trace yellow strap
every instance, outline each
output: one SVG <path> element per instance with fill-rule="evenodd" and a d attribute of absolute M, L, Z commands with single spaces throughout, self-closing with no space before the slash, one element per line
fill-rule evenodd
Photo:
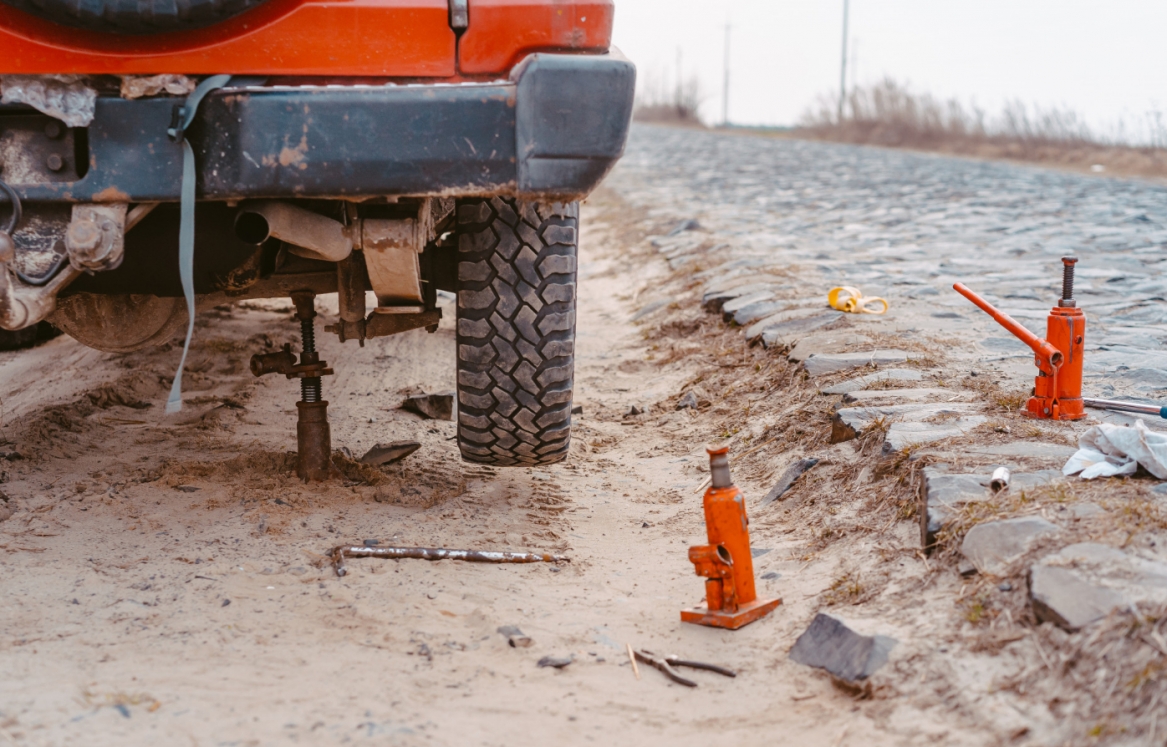
<path fill-rule="evenodd" d="M 864 313 L 878 315 L 886 313 L 890 306 L 885 299 L 877 297 L 864 298 L 858 288 L 847 286 L 839 286 L 831 289 L 828 293 L 828 303 L 831 308 L 848 313 Z M 873 305 L 881 306 L 879 311 L 868 307 Z"/>

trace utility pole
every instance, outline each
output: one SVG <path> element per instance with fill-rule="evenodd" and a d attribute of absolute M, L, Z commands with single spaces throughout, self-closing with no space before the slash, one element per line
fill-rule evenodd
<path fill-rule="evenodd" d="M 675 82 L 674 103 L 675 108 L 679 116 L 683 116 L 682 67 L 682 48 L 678 46 L 676 52 L 676 78 Z"/>
<path fill-rule="evenodd" d="M 844 106 L 846 95 L 846 83 L 848 43 L 849 0 L 844 0 L 843 11 L 842 61 L 841 62 L 840 85 L 837 115 L 837 123 L 842 124 L 843 120 Z"/>
<path fill-rule="evenodd" d="M 723 83 L 722 122 L 725 127 L 729 127 L 729 116 L 728 112 L 729 100 L 730 74 L 730 39 L 731 27 L 728 21 L 725 26 L 724 58 L 723 67 L 724 78 Z"/>

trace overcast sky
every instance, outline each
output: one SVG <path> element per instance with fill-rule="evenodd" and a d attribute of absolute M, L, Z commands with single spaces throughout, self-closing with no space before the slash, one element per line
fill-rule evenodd
<path fill-rule="evenodd" d="M 993 112 L 1011 97 L 1046 106 L 1065 105 L 1079 112 L 1094 126 L 1109 127 L 1121 117 L 1130 122 L 1157 108 L 1167 111 L 1167 0 L 850 0 L 850 34 L 857 56 L 858 81 L 865 84 L 889 75 L 922 91 L 974 101 Z M 720 121 L 725 23 L 732 24 L 729 113 L 732 122 L 756 124 L 793 124 L 818 94 L 838 89 L 843 0 L 616 0 L 615 44 L 637 63 L 642 78 L 654 76 L 674 80 L 678 48 L 685 76 L 699 74 L 706 97 L 703 112 L 708 121 Z"/>

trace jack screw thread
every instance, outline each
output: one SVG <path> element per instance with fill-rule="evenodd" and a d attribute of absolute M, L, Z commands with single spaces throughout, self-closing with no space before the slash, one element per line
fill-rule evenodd
<path fill-rule="evenodd" d="M 1062 300 L 1073 300 L 1074 268 L 1077 261 L 1077 257 L 1063 257 L 1063 277 Z"/>
<path fill-rule="evenodd" d="M 301 401 L 307 403 L 316 403 L 322 400 L 321 377 L 301 378 Z M 305 354 L 316 353 L 315 344 L 313 319 L 300 319 L 302 339 L 302 349 Z"/>

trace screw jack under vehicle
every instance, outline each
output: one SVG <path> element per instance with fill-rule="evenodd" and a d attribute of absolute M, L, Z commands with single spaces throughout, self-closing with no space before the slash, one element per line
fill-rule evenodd
<path fill-rule="evenodd" d="M 297 404 L 298 415 L 297 428 L 297 475 L 304 481 L 322 481 L 334 476 L 336 472 L 331 460 L 331 434 L 327 414 L 328 402 L 322 399 L 322 377 L 334 373 L 325 361 L 321 360 L 315 346 L 314 320 L 317 315 L 314 306 L 315 294 L 311 291 L 297 291 L 290 294 L 296 309 L 295 316 L 300 321 L 302 349 L 298 363 L 288 344 L 279 352 L 253 355 L 250 364 L 251 372 L 257 377 L 272 373 L 282 373 L 289 379 L 300 378 L 301 399 Z"/>

